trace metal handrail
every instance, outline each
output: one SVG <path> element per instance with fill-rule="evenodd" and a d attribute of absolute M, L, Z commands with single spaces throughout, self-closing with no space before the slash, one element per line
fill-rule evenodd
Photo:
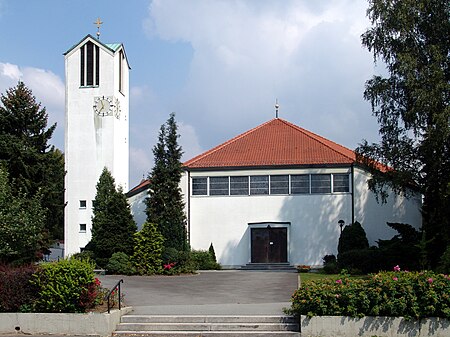
<path fill-rule="evenodd" d="M 106 299 L 107 301 L 108 306 L 107 307 L 108 311 L 106 312 L 110 313 L 110 298 L 112 293 L 117 289 L 118 289 L 118 301 L 119 311 L 121 308 L 121 288 L 120 283 L 123 283 L 123 279 L 122 279 L 117 282 L 117 283 L 109 292 L 105 297 L 105 301 Z"/>

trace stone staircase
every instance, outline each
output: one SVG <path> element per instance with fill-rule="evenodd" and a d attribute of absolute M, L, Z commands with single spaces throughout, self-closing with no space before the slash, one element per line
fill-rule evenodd
<path fill-rule="evenodd" d="M 208 336 L 221 337 L 236 337 L 241 336 L 264 337 L 274 336 L 277 337 L 299 337 L 299 323 L 297 318 L 289 316 L 278 315 L 254 316 L 250 315 L 246 316 L 218 315 L 126 315 L 121 317 L 121 322 L 112 336 L 129 336 L 192 337 L 204 337 Z"/>

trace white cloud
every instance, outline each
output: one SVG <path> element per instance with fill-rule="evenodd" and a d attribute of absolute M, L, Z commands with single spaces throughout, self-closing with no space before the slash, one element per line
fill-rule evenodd
<path fill-rule="evenodd" d="M 7 63 L 0 63 L 0 91 L 3 95 L 8 89 L 16 86 L 19 80 L 24 82 L 27 87 L 30 88 L 38 103 L 41 102 L 42 106 L 45 107 L 48 115 L 48 126 L 57 123 L 57 127 L 50 142 L 63 151 L 64 145 L 64 115 L 65 89 L 63 81 L 51 71 L 32 67 L 21 67 L 18 65 Z"/>
<path fill-rule="evenodd" d="M 281 105 L 280 116 L 349 147 L 354 147 L 363 138 L 373 138 L 376 134 L 376 126 L 371 117 L 369 105 L 362 98 L 364 83 L 373 73 L 372 56 L 361 47 L 360 36 L 369 23 L 365 16 L 366 3 L 356 0 L 306 1 L 198 1 L 156 0 L 151 3 L 145 26 L 150 37 L 190 43 L 194 51 L 188 79 L 180 95 L 175 98 L 174 104 L 180 119 L 193 127 L 203 148 L 209 148 L 267 120 L 273 118 L 275 98 L 279 99 Z"/>

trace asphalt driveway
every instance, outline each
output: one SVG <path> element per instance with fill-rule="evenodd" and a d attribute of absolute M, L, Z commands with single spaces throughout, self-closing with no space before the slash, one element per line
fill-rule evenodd
<path fill-rule="evenodd" d="M 125 276 L 109 275 L 99 277 L 103 286 L 109 288 L 122 278 L 125 282 L 122 284 L 126 305 L 133 306 L 135 314 L 216 314 L 220 315 L 229 314 L 265 314 L 282 314 L 282 307 L 288 307 L 291 295 L 297 287 L 298 273 L 279 271 L 253 271 L 225 270 L 223 271 L 202 271 L 195 275 L 169 276 Z"/>

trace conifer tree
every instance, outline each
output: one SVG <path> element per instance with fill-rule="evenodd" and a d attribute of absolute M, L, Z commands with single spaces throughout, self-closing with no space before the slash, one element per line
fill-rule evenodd
<path fill-rule="evenodd" d="M 4 163 L 9 173 L 9 181 L 13 195 L 17 196 L 24 193 L 31 197 L 35 196 L 38 192 L 42 194 L 42 206 L 46 210 L 47 220 L 46 227 L 51 237 L 56 238 L 62 238 L 63 228 L 64 188 L 64 161 L 62 153 L 48 143 L 57 125 L 55 124 L 47 128 L 48 116 L 45 109 L 37 102 L 30 89 L 28 89 L 22 81 L 16 87 L 8 89 L 5 94 L 1 95 L 0 116 L 0 162 Z"/>
<path fill-rule="evenodd" d="M 92 238 L 87 247 L 88 250 L 92 250 L 98 264 L 103 268 L 106 264 L 108 259 L 116 252 L 123 252 L 130 256 L 133 254 L 134 240 L 134 235 L 137 229 L 136 225 L 131 214 L 130 207 L 124 194 L 120 188 L 116 190 L 115 181 L 110 172 L 105 167 L 96 186 L 97 191 L 93 206 L 92 231 Z"/>
<path fill-rule="evenodd" d="M 33 197 L 29 197 L 24 194 L 17 196 L 13 195 L 9 184 L 7 171 L 4 165 L 0 165 L 0 264 L 5 263 L 12 263 L 19 264 L 33 262 L 42 257 L 43 241 L 44 237 L 45 211 L 41 206 L 40 194 Z"/>
<path fill-rule="evenodd" d="M 181 147 L 178 143 L 177 126 L 173 112 L 166 123 L 161 126 L 158 141 L 153 150 L 155 161 L 154 167 L 148 177 L 150 181 L 150 188 L 149 195 L 145 202 L 147 206 L 146 211 L 148 222 L 157 224 L 159 230 L 165 239 L 165 248 L 174 248 L 180 251 L 189 249 L 187 248 L 184 207 L 181 190 L 179 186 L 182 174 L 182 165 L 181 161 L 182 151 Z"/>
<path fill-rule="evenodd" d="M 161 271 L 162 265 L 162 253 L 164 242 L 164 238 L 159 231 L 156 224 L 145 222 L 141 230 L 134 235 L 135 243 L 135 248 L 132 260 L 137 272 L 142 275 L 146 275 L 158 273 Z"/>
<path fill-rule="evenodd" d="M 448 189 L 450 181 L 450 45 L 450 3 L 446 0 L 370 0 L 367 13 L 373 25 L 362 36 L 362 43 L 373 53 L 375 61 L 380 60 L 387 66 L 388 77 L 375 76 L 367 82 L 364 94 L 365 99 L 371 102 L 373 114 L 377 117 L 381 139 L 379 143 L 369 144 L 366 140 L 357 150 L 360 157 L 371 170 L 373 178 L 369 183 L 369 188 L 385 200 L 387 196 L 387 187 L 391 188 L 397 193 L 403 192 L 407 195 L 411 187 L 423 195 L 423 228 L 426 232 L 429 256 L 434 267 L 450 242 L 450 195 Z M 380 172 L 377 168 L 377 161 L 392 168 L 386 172 Z"/>

